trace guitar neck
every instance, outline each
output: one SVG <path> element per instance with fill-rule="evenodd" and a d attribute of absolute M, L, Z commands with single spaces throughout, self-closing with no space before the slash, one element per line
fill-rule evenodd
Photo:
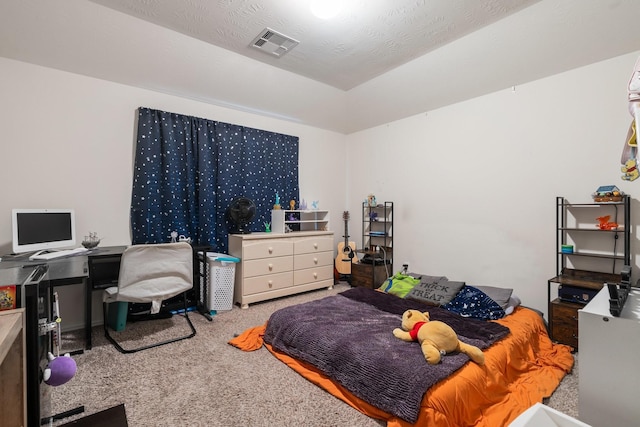
<path fill-rule="evenodd" d="M 338 253 L 335 264 L 336 271 L 341 274 L 347 275 L 351 275 L 351 267 L 352 263 L 357 263 L 358 259 L 356 255 L 356 248 L 354 243 L 349 241 L 348 226 L 349 214 L 346 210 L 343 214 L 344 225 L 345 229 L 344 234 L 344 244 L 340 243 L 338 245 Z"/>
<path fill-rule="evenodd" d="M 346 247 L 348 244 L 348 237 L 349 239 L 348 230 L 348 221 L 349 220 L 345 219 L 345 226 L 344 237 L 345 241 L 344 242 Z"/>

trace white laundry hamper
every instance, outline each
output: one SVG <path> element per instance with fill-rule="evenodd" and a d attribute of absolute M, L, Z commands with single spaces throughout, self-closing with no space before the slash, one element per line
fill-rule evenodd
<path fill-rule="evenodd" d="M 207 291 L 201 293 L 207 301 L 200 301 L 211 314 L 215 314 L 219 311 L 227 311 L 233 309 L 233 297 L 236 265 L 241 259 L 226 254 L 211 252 L 206 252 L 207 259 L 205 265 L 207 270 L 205 276 L 208 282 Z"/>

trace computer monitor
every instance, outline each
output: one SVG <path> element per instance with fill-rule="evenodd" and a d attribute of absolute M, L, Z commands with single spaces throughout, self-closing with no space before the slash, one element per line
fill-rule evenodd
<path fill-rule="evenodd" d="M 76 242 L 75 223 L 75 214 L 73 209 L 12 209 L 13 253 L 19 253 L 46 250 L 58 249 L 66 247 L 75 246 Z"/>

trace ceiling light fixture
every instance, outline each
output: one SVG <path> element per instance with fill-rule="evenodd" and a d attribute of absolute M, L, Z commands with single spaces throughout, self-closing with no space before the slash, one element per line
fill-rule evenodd
<path fill-rule="evenodd" d="M 312 0 L 310 4 L 310 8 L 313 14 L 317 17 L 321 19 L 330 19 L 334 17 L 339 14 L 342 9 L 342 4 L 343 0 Z"/>

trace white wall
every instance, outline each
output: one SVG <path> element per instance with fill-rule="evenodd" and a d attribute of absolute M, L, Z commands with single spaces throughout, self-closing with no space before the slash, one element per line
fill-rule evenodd
<path fill-rule="evenodd" d="M 368 193 L 374 193 L 379 201 L 395 201 L 394 250 L 397 271 L 403 262 L 409 262 L 411 271 L 448 277 L 469 283 L 513 287 L 525 304 L 546 312 L 547 280 L 555 274 L 555 196 L 565 196 L 572 202 L 591 201 L 590 195 L 599 185 L 614 184 L 634 198 L 632 206 L 632 251 L 634 277 L 638 277 L 636 225 L 640 218 L 638 182 L 621 181 L 620 155 L 631 118 L 627 110 L 626 88 L 637 54 L 631 54 L 454 105 L 350 135 L 348 139 L 350 180 L 349 209 L 360 217 L 361 203 Z"/>
<path fill-rule="evenodd" d="M 95 231 L 104 238 L 104 245 L 129 244 L 129 209 L 136 107 L 144 106 L 300 136 L 300 194 L 308 200 L 319 199 L 321 207 L 332 210 L 331 222 L 338 242 L 342 238 L 342 210 L 351 211 L 350 231 L 353 239 L 359 240 L 361 201 L 371 192 L 381 201 L 395 201 L 395 242 L 396 267 L 407 261 L 412 271 L 443 275 L 472 284 L 490 284 L 513 287 L 526 304 L 546 312 L 546 283 L 555 272 L 555 196 L 562 195 L 573 201 L 587 201 L 598 185 L 615 184 L 633 197 L 633 225 L 640 219 L 637 185 L 620 180 L 620 155 L 630 118 L 626 102 L 626 84 L 638 54 L 631 54 L 527 84 L 346 136 L 292 123 L 0 58 L 0 121 L 3 136 L 0 157 L 4 160 L 0 175 L 4 184 L 0 201 L 0 250 L 10 252 L 10 209 L 16 207 L 73 207 L 77 210 L 79 234 Z M 81 325 L 81 315 L 74 306 L 81 304 L 81 293 L 65 289 L 64 304 L 72 307 L 64 322 L 68 325 Z M 636 225 L 631 232 L 634 277 L 638 277 Z"/>
<path fill-rule="evenodd" d="M 344 135 L 303 125 L 219 107 L 191 100 L 0 58 L 0 125 L 1 133 L 0 154 L 3 164 L 0 168 L 0 180 L 3 184 L 0 193 L 0 253 L 11 253 L 11 229 L 10 214 L 12 208 L 55 207 L 74 208 L 76 212 L 76 228 L 80 238 L 93 230 L 103 237 L 102 246 L 130 244 L 129 214 L 136 127 L 137 107 L 142 106 L 298 136 L 300 140 L 300 193 L 307 200 L 319 200 L 319 207 L 332 211 L 331 223 L 341 224 L 341 216 L 346 198 L 345 174 L 346 164 Z M 66 326 L 82 324 L 82 311 L 77 312 L 82 300 L 82 292 L 75 287 L 59 289 Z M 101 320 L 100 294 L 95 292 L 94 322 Z"/>

